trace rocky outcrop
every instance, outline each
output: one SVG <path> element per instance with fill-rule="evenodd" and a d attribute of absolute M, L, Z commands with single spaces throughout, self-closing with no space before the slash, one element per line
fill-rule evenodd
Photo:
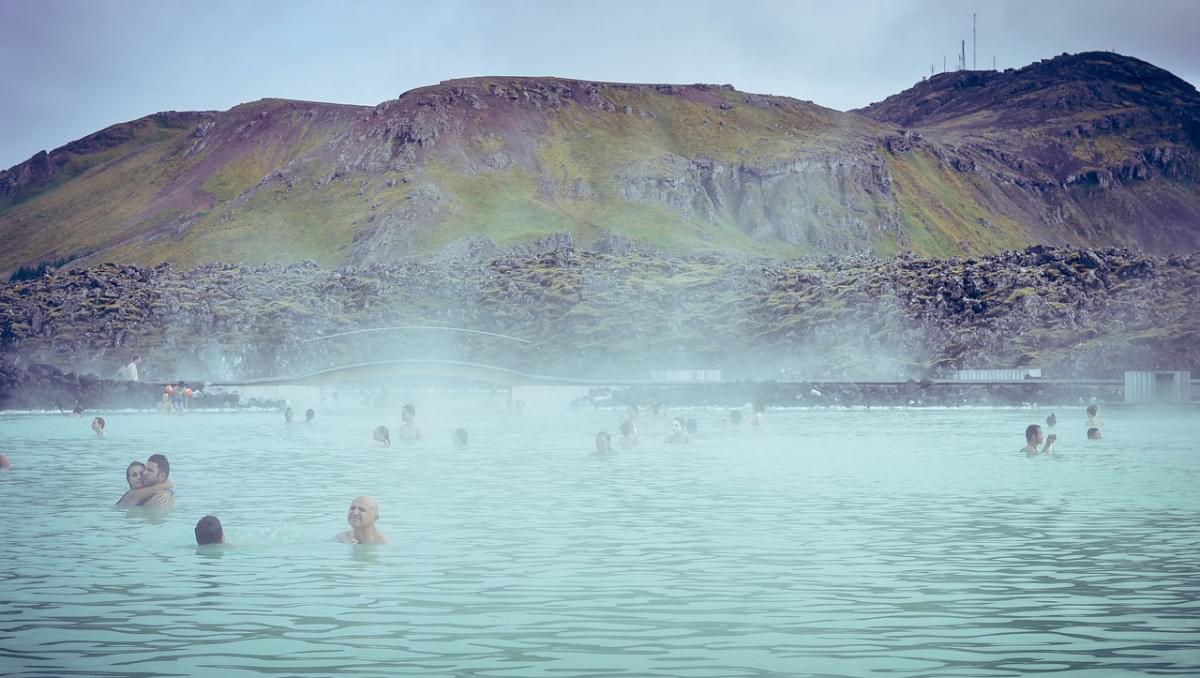
<path fill-rule="evenodd" d="M 1071 250 L 1040 247 L 977 259 L 834 257 L 788 261 L 709 255 L 684 257 L 622 249 L 616 240 L 610 253 L 575 250 L 566 234 L 541 243 L 552 250 L 502 255 L 482 242 L 444 258 L 330 271 L 309 263 L 286 266 L 211 265 L 187 271 L 114 265 L 54 271 L 39 279 L 0 286 L 0 356 L 109 377 L 134 354 L 142 354 L 145 380 L 234 379 L 295 374 L 372 359 L 454 358 L 549 374 L 641 378 L 653 367 L 722 368 L 727 378 L 928 379 L 954 367 L 1041 367 L 1048 376 L 1114 377 L 1125 369 L 1200 369 L 1194 342 L 1200 334 L 1200 258 L 1156 257 L 1123 250 Z M 432 326 L 460 327 L 529 339 L 523 345 L 484 335 L 455 335 L 423 329 Z M 326 341 L 322 337 L 382 327 L 408 327 L 404 331 L 362 333 Z"/>

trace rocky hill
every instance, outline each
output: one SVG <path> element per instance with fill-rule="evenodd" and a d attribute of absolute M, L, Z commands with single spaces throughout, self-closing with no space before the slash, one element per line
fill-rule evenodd
<path fill-rule="evenodd" d="M 1197 91 L 1166 72 L 1127 56 L 1091 53 L 1057 58 L 1008 73 L 966 72 L 941 75 L 866 110 L 844 113 L 794 99 L 745 93 L 723 85 L 642 85 L 505 77 L 463 79 L 410 91 L 372 108 L 268 99 L 220 112 L 159 114 L 113 127 L 0 173 L 0 275 L 55 264 L 118 263 L 188 267 L 219 261 L 252 263 L 313 261 L 325 266 L 389 264 L 409 255 L 533 252 L 564 240 L 601 252 L 664 252 L 684 255 L 718 251 L 782 258 L 818 254 L 980 255 L 1036 244 L 1135 248 L 1166 254 L 1200 249 Z"/>

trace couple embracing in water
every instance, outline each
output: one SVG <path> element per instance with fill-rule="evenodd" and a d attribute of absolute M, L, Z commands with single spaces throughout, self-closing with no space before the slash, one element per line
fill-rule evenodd
<path fill-rule="evenodd" d="M 171 507 L 175 502 L 173 483 L 169 479 L 170 466 L 166 457 L 161 454 L 154 454 L 149 457 L 145 463 L 134 461 L 127 466 L 126 477 L 130 488 L 116 504 L 120 507 L 142 506 Z"/>

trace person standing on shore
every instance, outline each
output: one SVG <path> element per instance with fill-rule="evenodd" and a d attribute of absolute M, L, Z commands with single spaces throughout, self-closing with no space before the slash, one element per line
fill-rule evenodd
<path fill-rule="evenodd" d="M 141 355 L 135 355 L 131 361 L 117 372 L 117 379 L 121 380 L 139 382 L 139 378 L 138 367 L 141 361 Z"/>

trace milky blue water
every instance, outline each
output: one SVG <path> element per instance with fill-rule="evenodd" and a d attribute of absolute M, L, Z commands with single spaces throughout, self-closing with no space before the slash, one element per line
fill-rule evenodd
<path fill-rule="evenodd" d="M 587 457 L 596 430 L 617 431 L 618 413 L 531 405 L 519 419 L 494 406 L 428 397 L 417 401 L 427 439 L 380 449 L 369 444 L 374 425 L 400 426 L 399 407 L 349 415 L 320 410 L 314 425 L 284 424 L 276 413 L 108 414 L 108 438 L 95 439 L 85 418 L 0 415 L 0 448 L 15 464 L 0 476 L 0 674 L 17 676 L 282 675 L 556 676 L 1015 676 L 1054 671 L 1070 675 L 1200 674 L 1200 419 L 1195 414 L 1108 409 L 1102 442 L 1085 441 L 1083 412 L 1059 410 L 1057 455 L 1032 460 L 1019 453 L 1024 425 L 1043 419 L 1049 410 L 772 411 L 765 431 L 727 425 L 720 410 L 695 410 L 702 431 L 691 446 L 667 446 L 668 422 L 642 414 L 640 447 L 601 462 Z M 116 509 L 127 463 L 156 452 L 168 455 L 179 498 L 170 513 Z M 387 546 L 335 544 L 353 496 L 378 496 Z M 233 548 L 196 549 L 191 528 L 207 512 L 220 516 Z M 450 432 L 459 425 L 472 432 L 470 448 L 451 449 Z"/>

